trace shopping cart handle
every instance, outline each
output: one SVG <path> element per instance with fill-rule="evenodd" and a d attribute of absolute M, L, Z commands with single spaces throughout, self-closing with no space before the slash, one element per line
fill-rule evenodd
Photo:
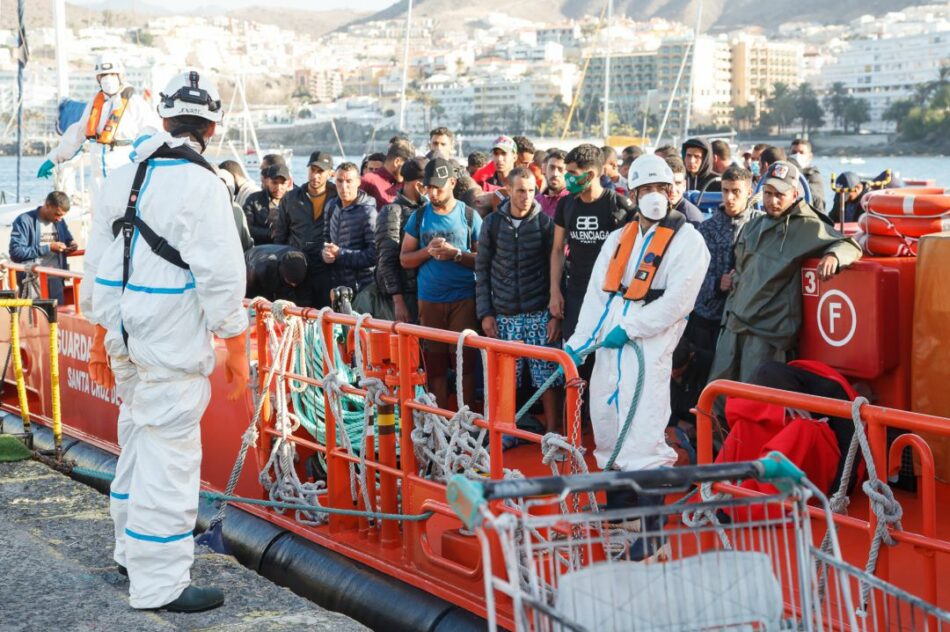
<path fill-rule="evenodd" d="M 482 509 L 486 502 L 484 495 L 484 489 L 481 483 L 472 480 L 460 474 L 456 474 L 449 481 L 446 491 L 446 496 L 450 505 L 468 529 L 474 529 L 482 524 Z"/>
<path fill-rule="evenodd" d="M 797 484 L 802 482 L 805 478 L 805 473 L 793 463 L 782 453 L 778 451 L 772 451 L 765 457 L 758 460 L 763 469 L 760 480 L 771 481 L 773 482 L 777 479 L 783 479 L 791 481 Z"/>

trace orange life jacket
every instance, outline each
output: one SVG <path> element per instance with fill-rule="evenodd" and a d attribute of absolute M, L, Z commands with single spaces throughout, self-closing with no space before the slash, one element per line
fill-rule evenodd
<path fill-rule="evenodd" d="M 119 107 L 113 109 L 101 133 L 97 132 L 104 104 L 107 97 L 102 91 L 98 92 L 93 102 L 87 123 L 86 138 L 104 145 L 115 145 L 115 134 L 133 91 L 130 86 L 121 92 L 121 101 Z"/>
<path fill-rule="evenodd" d="M 648 303 L 663 295 L 664 290 L 651 289 L 656 273 L 673 238 L 686 221 L 684 216 L 676 211 L 672 211 L 654 228 L 654 234 L 645 251 L 629 287 L 623 287 L 622 281 L 637 238 L 640 223 L 635 220 L 630 222 L 623 229 L 614 254 L 610 261 L 602 290 L 609 293 L 622 293 L 626 300 L 644 300 Z"/>

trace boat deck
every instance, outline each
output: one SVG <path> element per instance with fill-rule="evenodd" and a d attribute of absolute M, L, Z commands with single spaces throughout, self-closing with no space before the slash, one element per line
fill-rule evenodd
<path fill-rule="evenodd" d="M 0 631 L 51 630 L 136 630 L 141 632 L 175 630 L 302 630 L 366 631 L 366 627 L 341 614 L 328 611 L 245 568 L 229 556 L 197 551 L 193 575 L 196 584 L 216 584 L 226 592 L 226 604 L 217 610 L 196 614 L 139 611 L 128 607 L 128 582 L 117 571 L 111 555 L 113 535 L 107 497 L 32 460 L 0 464 L 0 528 L 0 568 L 7 580 L 0 604 Z"/>

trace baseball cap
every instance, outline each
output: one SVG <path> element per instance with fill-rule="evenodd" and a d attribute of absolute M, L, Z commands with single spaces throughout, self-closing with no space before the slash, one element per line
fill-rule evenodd
<path fill-rule="evenodd" d="M 424 172 L 424 185 L 427 186 L 441 187 L 445 186 L 454 175 L 452 164 L 447 160 L 443 158 L 437 158 L 430 161 L 425 165 Z"/>
<path fill-rule="evenodd" d="M 327 152 L 316 151 L 311 154 L 307 167 L 314 166 L 317 166 L 323 170 L 328 171 L 332 170 L 333 162 L 331 154 Z"/>
<path fill-rule="evenodd" d="M 799 180 L 799 171 L 797 167 L 788 161 L 776 161 L 769 167 L 764 176 L 764 185 L 771 185 L 780 193 L 784 193 L 797 188 Z"/>
<path fill-rule="evenodd" d="M 286 180 L 290 180 L 291 176 L 289 169 L 286 164 L 275 164 L 267 169 L 265 177 L 273 179 L 273 178 L 282 177 Z"/>
<path fill-rule="evenodd" d="M 515 142 L 511 137 L 505 135 L 497 137 L 492 146 L 492 150 L 500 149 L 510 154 L 513 154 L 517 152 L 517 146 Z"/>
<path fill-rule="evenodd" d="M 861 179 L 859 175 L 854 172 L 849 171 L 841 173 L 836 179 L 835 184 L 836 188 L 852 191 L 861 183 Z"/>
<path fill-rule="evenodd" d="M 415 158 L 405 162 L 400 169 L 400 174 L 404 182 L 414 181 L 423 179 L 425 172 L 426 165 L 428 164 L 429 160 L 425 158 Z"/>

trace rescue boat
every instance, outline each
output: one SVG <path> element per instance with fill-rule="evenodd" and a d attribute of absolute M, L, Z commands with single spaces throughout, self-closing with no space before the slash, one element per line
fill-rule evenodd
<path fill-rule="evenodd" d="M 202 502 L 198 530 L 217 524 L 225 544 L 242 563 L 330 609 L 341 611 L 376 629 L 449 630 L 485 628 L 485 569 L 499 577 L 506 574 L 498 541 L 476 539 L 448 503 L 445 486 L 452 474 L 495 480 L 513 476 L 538 477 L 594 470 L 591 435 L 582 433 L 578 402 L 583 383 L 563 351 L 346 314 L 254 301 L 248 339 L 256 365 L 256 387 L 244 401 L 228 401 L 220 344 L 210 403 L 202 423 Z M 883 546 L 874 574 L 940 608 L 950 609 L 946 555 L 950 553 L 950 521 L 939 520 L 950 494 L 950 400 L 946 387 L 950 373 L 940 348 L 950 337 L 945 311 L 944 271 L 950 263 L 950 234 L 920 236 L 917 257 L 867 257 L 828 282 L 819 281 L 815 261 L 806 262 L 801 273 L 804 321 L 800 336 L 800 356 L 830 364 L 853 383 L 864 382 L 875 399 L 852 410 L 852 403 L 725 381 L 709 383 L 697 404 L 698 463 L 713 463 L 712 401 L 721 394 L 780 405 L 821 416 L 856 416 L 865 428 L 875 470 L 886 478 L 911 464 L 917 491 L 894 491 L 904 515 L 884 530 L 894 544 Z M 31 421 L 32 441 L 79 479 L 106 491 L 118 450 L 116 393 L 94 385 L 86 369 L 93 328 L 80 312 L 81 274 L 35 267 L 43 292 L 49 275 L 68 279 L 64 304 L 48 313 L 0 297 L 11 315 L 0 322 L 0 339 L 17 352 L 8 354 L 4 379 L 2 432 L 22 432 Z M 458 394 L 447 410 L 425 397 L 419 345 L 426 340 L 479 350 L 484 373 L 485 415 L 474 414 Z M 559 363 L 565 373 L 567 418 L 557 441 L 518 428 L 519 402 L 514 376 L 516 358 L 536 358 Z M 834 515 L 845 561 L 864 569 L 879 521 L 859 486 L 846 513 Z M 492 606 L 502 627 L 514 628 L 515 607 L 501 594 Z M 280 478 L 301 487 L 292 498 L 261 484 Z M 8 265 L 6 286 L 13 289 L 22 266 Z M 717 489 L 738 495 L 756 493 L 723 483 Z M 516 436 L 521 445 L 504 451 L 503 437 Z M 828 528 L 819 512 L 815 538 Z"/>

